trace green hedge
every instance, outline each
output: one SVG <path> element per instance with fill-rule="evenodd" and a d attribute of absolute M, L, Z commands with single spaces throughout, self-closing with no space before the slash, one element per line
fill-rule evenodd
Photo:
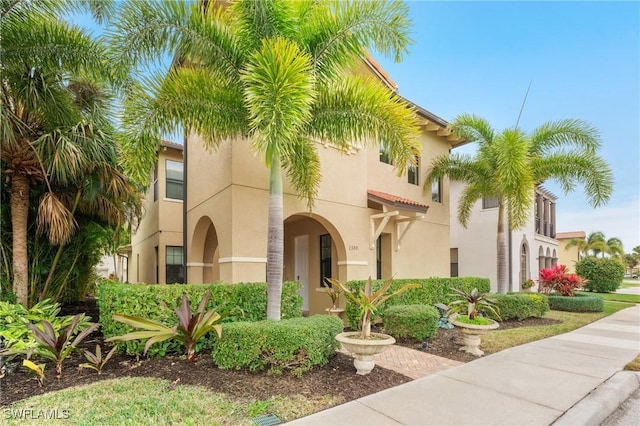
<path fill-rule="evenodd" d="M 615 292 L 623 282 L 625 267 L 622 262 L 614 258 L 597 258 L 592 256 L 588 256 L 577 262 L 575 266 L 576 273 L 586 281 L 582 288 L 588 291 L 603 293 Z"/>
<path fill-rule="evenodd" d="M 602 297 L 595 295 L 590 295 L 578 294 L 572 297 L 566 296 L 552 295 L 548 296 L 549 304 L 551 309 L 556 310 L 574 312 L 602 312 L 604 307 L 604 302 Z"/>
<path fill-rule="evenodd" d="M 542 317 L 550 308 L 547 297 L 541 294 L 524 292 L 522 293 L 496 294 L 491 295 L 491 298 L 496 300 L 501 320 L 508 320 L 515 319 L 520 321 L 530 317 Z M 491 319 L 498 320 L 497 316 L 488 311 L 488 315 Z"/>
<path fill-rule="evenodd" d="M 226 318 L 224 322 L 247 321 L 257 321 L 266 319 L 267 287 L 265 283 L 213 284 L 172 284 L 168 285 L 126 284 L 106 280 L 97 287 L 97 301 L 100 313 L 100 320 L 105 338 L 121 335 L 131 331 L 130 327 L 112 320 L 112 315 L 116 313 L 141 317 L 161 322 L 170 326 L 178 323 L 173 309 L 180 304 L 183 291 L 187 294 L 194 310 L 208 289 L 211 289 L 211 297 L 206 309 L 214 309 L 221 313 L 236 309 L 233 314 Z M 298 284 L 294 282 L 284 282 L 282 294 L 282 319 L 293 318 L 302 316 L 302 300 L 298 293 Z M 181 351 L 181 345 L 173 339 L 153 345 L 148 352 L 151 356 L 165 356 L 168 352 Z M 143 354 L 145 340 L 122 342 L 121 346 L 127 354 Z M 198 349 L 211 348 L 213 343 L 211 336 L 206 336 L 198 346 Z"/>
<path fill-rule="evenodd" d="M 434 306 L 419 305 L 397 305 L 388 307 L 382 314 L 382 319 L 385 332 L 397 338 L 410 337 L 419 340 L 425 340 L 434 337 L 438 330 L 438 323 L 440 316 L 439 312 Z"/>
<path fill-rule="evenodd" d="M 472 277 L 456 277 L 452 278 L 403 279 L 394 279 L 390 292 L 397 290 L 406 284 L 415 283 L 421 286 L 407 291 L 399 295 L 391 298 L 383 304 L 378 313 L 380 316 L 387 307 L 397 305 L 412 305 L 419 304 L 432 306 L 436 303 L 448 303 L 453 299 L 449 296 L 452 288 L 455 288 L 469 292 L 475 287 L 482 293 L 490 291 L 490 279 Z M 351 301 L 347 299 L 345 314 L 349 324 L 352 328 L 356 329 L 360 327 L 358 318 L 359 316 L 358 308 Z M 358 281 L 347 281 L 346 286 L 357 294 L 360 289 L 364 288 L 366 280 Z M 385 281 L 376 279 L 373 283 L 373 290 L 378 289 Z"/>
<path fill-rule="evenodd" d="M 330 315 L 316 315 L 306 318 L 299 318 L 277 321 L 243 322 L 224 324 L 221 338 L 216 341 L 213 350 L 214 361 L 220 368 L 237 370 L 246 369 L 253 371 L 268 369 L 272 372 L 280 373 L 284 370 L 289 370 L 298 375 L 316 365 L 324 365 L 340 345 L 334 337 L 343 331 L 343 323 L 338 317 Z"/>

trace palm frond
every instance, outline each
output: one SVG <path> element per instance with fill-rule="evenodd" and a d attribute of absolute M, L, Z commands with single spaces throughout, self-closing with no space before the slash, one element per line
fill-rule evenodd
<path fill-rule="evenodd" d="M 600 146 L 600 136 L 598 130 L 585 121 L 576 119 L 568 119 L 545 123 L 534 130 L 531 135 L 531 156 L 538 156 L 549 153 L 554 149 L 564 147 L 580 150 L 591 153 L 595 153 Z"/>
<path fill-rule="evenodd" d="M 472 143 L 475 142 L 479 144 L 481 149 L 483 145 L 492 143 L 495 136 L 495 132 L 489 122 L 478 116 L 471 114 L 461 114 L 455 118 L 451 125 L 454 134 L 461 138 L 466 140 Z"/>
<path fill-rule="evenodd" d="M 69 240 L 77 226 L 75 219 L 67 206 L 65 206 L 52 192 L 46 192 L 40 201 L 38 208 L 37 222 L 39 232 L 47 235 L 51 244 L 56 245 L 64 244 Z"/>
<path fill-rule="evenodd" d="M 309 211 L 312 210 L 317 193 L 318 186 L 321 180 L 321 174 L 319 158 L 313 140 L 296 139 L 287 145 L 285 154 L 282 159 L 282 165 L 290 182 L 293 186 L 296 193 L 300 198 L 306 200 Z"/>

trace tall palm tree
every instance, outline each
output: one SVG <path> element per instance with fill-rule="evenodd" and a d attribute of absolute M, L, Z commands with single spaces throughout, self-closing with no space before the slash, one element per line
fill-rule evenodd
<path fill-rule="evenodd" d="M 622 241 L 618 238 L 614 237 L 607 239 L 604 233 L 599 231 L 589 233 L 586 239 L 573 239 L 568 242 L 566 248 L 575 247 L 586 256 L 590 253 L 596 257 L 599 255 L 603 257 L 607 254 L 613 257 L 619 257 L 624 255 L 624 251 Z"/>
<path fill-rule="evenodd" d="M 508 282 L 506 238 L 506 224 L 513 230 L 523 227 L 532 212 L 535 187 L 549 179 L 557 181 L 565 192 L 572 190 L 576 184 L 582 184 L 589 201 L 595 208 L 607 202 L 612 192 L 613 184 L 612 172 L 604 160 L 596 154 L 600 141 L 597 131 L 581 120 L 564 120 L 546 123 L 528 134 L 517 127 L 505 129 L 498 134 L 485 119 L 473 115 L 460 115 L 454 120 L 452 127 L 455 134 L 479 146 L 475 156 L 455 154 L 437 157 L 432 161 L 425 187 L 428 191 L 432 182 L 446 176 L 453 180 L 458 180 L 468 184 L 461 196 L 458 208 L 458 221 L 466 227 L 475 203 L 484 197 L 495 197 L 499 200 L 497 231 L 497 263 L 498 291 L 504 293 L 508 290 Z"/>
<path fill-rule="evenodd" d="M 13 289 L 19 303 L 28 305 L 28 276 L 27 229 L 29 197 L 32 186 L 45 182 L 47 190 L 40 201 L 38 217 L 41 230 L 47 234 L 52 244 L 59 245 L 68 241 L 76 226 L 70 206 L 54 189 L 64 186 L 81 184 L 86 173 L 100 168 L 109 146 L 106 142 L 112 135 L 105 117 L 109 105 L 100 88 L 105 82 L 114 81 L 117 69 L 106 61 L 107 49 L 82 30 L 61 20 L 64 13 L 87 5 L 99 19 L 111 12 L 111 1 L 44 0 L 37 2 L 26 0 L 1 0 L 0 5 L 1 28 L 0 59 L 0 132 L 2 171 L 11 186 L 10 196 L 12 235 Z"/>
<path fill-rule="evenodd" d="M 173 68 L 167 73 L 159 74 L 130 89 L 124 122 L 133 143 L 127 146 L 129 173 L 145 181 L 153 165 L 160 135 L 179 125 L 202 136 L 208 146 L 217 146 L 224 139 L 248 138 L 270 169 L 270 184 L 267 265 L 268 299 L 267 318 L 279 320 L 283 262 L 283 208 L 282 175 L 283 171 L 299 195 L 312 208 L 320 178 L 316 141 L 330 141 L 343 150 L 355 144 L 376 146 L 383 140 L 400 172 L 412 163 L 419 149 L 418 130 L 413 112 L 378 82 L 348 74 L 369 48 L 400 58 L 408 42 L 407 7 L 399 1 L 334 1 L 241 0 L 234 3 L 205 1 L 189 4 L 182 1 L 129 1 L 122 9 L 119 22 L 112 32 L 114 48 L 123 55 L 123 62 L 136 64 L 155 59 L 166 50 L 175 58 Z"/>

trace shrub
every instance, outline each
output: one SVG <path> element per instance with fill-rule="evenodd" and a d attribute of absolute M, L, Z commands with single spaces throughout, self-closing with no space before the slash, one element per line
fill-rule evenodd
<path fill-rule="evenodd" d="M 532 317 L 541 317 L 550 309 L 548 300 L 544 295 L 533 293 L 511 293 L 507 294 L 496 294 L 491 297 L 496 300 L 496 304 L 499 309 L 501 320 L 506 320 L 515 319 L 519 321 Z M 498 320 L 498 317 L 492 314 L 488 314 L 491 319 Z"/>
<path fill-rule="evenodd" d="M 128 326 L 113 320 L 113 314 L 120 314 L 144 318 L 171 326 L 179 324 L 171 307 L 180 305 L 183 292 L 192 300 L 201 300 L 207 291 L 211 289 L 211 297 L 205 308 L 209 310 L 214 308 L 220 312 L 232 312 L 233 314 L 225 318 L 224 322 L 249 321 L 257 321 L 266 319 L 267 287 L 265 283 L 215 284 L 174 284 L 170 285 L 126 284 L 107 281 L 98 285 L 97 296 L 103 335 L 107 338 L 123 335 L 131 330 Z M 282 299 L 282 319 L 302 316 L 302 299 L 298 293 L 298 284 L 293 282 L 284 282 L 283 286 Z M 163 356 L 170 352 L 178 352 L 182 350 L 180 342 L 172 339 L 154 345 L 149 350 L 149 356 Z M 129 341 L 119 344 L 120 350 L 130 354 L 143 354 L 145 343 L 140 341 Z M 197 350 L 212 348 L 214 341 L 212 337 L 205 337 L 197 346 Z"/>
<path fill-rule="evenodd" d="M 623 281 L 625 269 L 623 265 L 619 260 L 612 258 L 597 258 L 590 256 L 582 259 L 576 263 L 576 271 L 586 282 L 583 287 L 585 290 L 602 293 L 613 292 L 617 290 Z"/>
<path fill-rule="evenodd" d="M 565 296 L 551 295 L 549 297 L 549 304 L 551 309 L 556 310 L 574 312 L 602 312 L 604 307 L 603 297 L 592 295 L 576 294 L 578 295 L 570 297 Z"/>
<path fill-rule="evenodd" d="M 324 365 L 339 346 L 334 337 L 343 330 L 343 323 L 338 317 L 330 315 L 317 315 L 306 318 L 297 318 L 277 321 L 241 322 L 224 324 L 221 338 L 217 340 L 213 350 L 214 361 L 220 368 L 237 370 L 246 369 L 253 371 L 268 369 L 272 372 L 280 373 L 284 370 L 290 370 L 295 374 L 300 374 L 316 365 Z"/>
<path fill-rule="evenodd" d="M 422 305 L 396 305 L 390 307 L 384 311 L 382 318 L 383 324 L 386 332 L 397 338 L 410 337 L 419 340 L 425 340 L 434 337 L 437 333 L 440 314 L 436 308 L 432 306 Z"/>
<path fill-rule="evenodd" d="M 566 265 L 559 264 L 549 268 L 540 270 L 539 275 L 539 291 L 545 294 L 556 293 L 565 296 L 574 296 L 576 289 L 582 287 L 582 282 L 579 276 L 575 274 L 568 274 Z"/>
<path fill-rule="evenodd" d="M 451 295 L 453 288 L 470 292 L 473 288 L 477 288 L 481 292 L 486 292 L 490 291 L 490 279 L 471 277 L 453 277 L 451 278 L 403 279 L 394 279 L 390 291 L 392 292 L 401 288 L 405 285 L 414 283 L 419 285 L 419 287 L 407 291 L 385 302 L 378 310 L 378 315 L 382 314 L 386 308 L 396 305 L 408 305 L 419 304 L 431 306 L 437 303 L 447 304 L 454 299 Z M 348 299 L 344 311 L 350 327 L 357 329 L 359 326 L 359 314 L 358 307 Z M 364 288 L 366 280 L 350 281 L 346 283 L 346 287 L 355 293 Z M 384 284 L 384 280 L 375 280 L 373 283 L 373 290 L 376 291 Z"/>

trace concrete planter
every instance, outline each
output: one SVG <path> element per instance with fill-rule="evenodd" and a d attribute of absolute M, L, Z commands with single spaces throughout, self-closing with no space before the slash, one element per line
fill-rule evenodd
<path fill-rule="evenodd" d="M 344 332 L 339 334 L 335 337 L 347 351 L 351 352 L 354 356 L 354 365 L 359 375 L 365 375 L 371 372 L 375 365 L 373 358 L 374 355 L 382 352 L 386 347 L 395 343 L 395 339 L 391 336 L 379 333 L 371 333 L 371 339 L 362 339 L 359 332 Z"/>
<path fill-rule="evenodd" d="M 499 325 L 496 321 L 489 319 L 491 323 L 487 325 L 480 325 L 463 323 L 456 320 L 452 322 L 454 326 L 460 328 L 464 335 L 464 345 L 459 349 L 478 357 L 484 355 L 484 352 L 479 348 L 481 341 L 480 336 L 491 330 L 497 329 Z"/>

